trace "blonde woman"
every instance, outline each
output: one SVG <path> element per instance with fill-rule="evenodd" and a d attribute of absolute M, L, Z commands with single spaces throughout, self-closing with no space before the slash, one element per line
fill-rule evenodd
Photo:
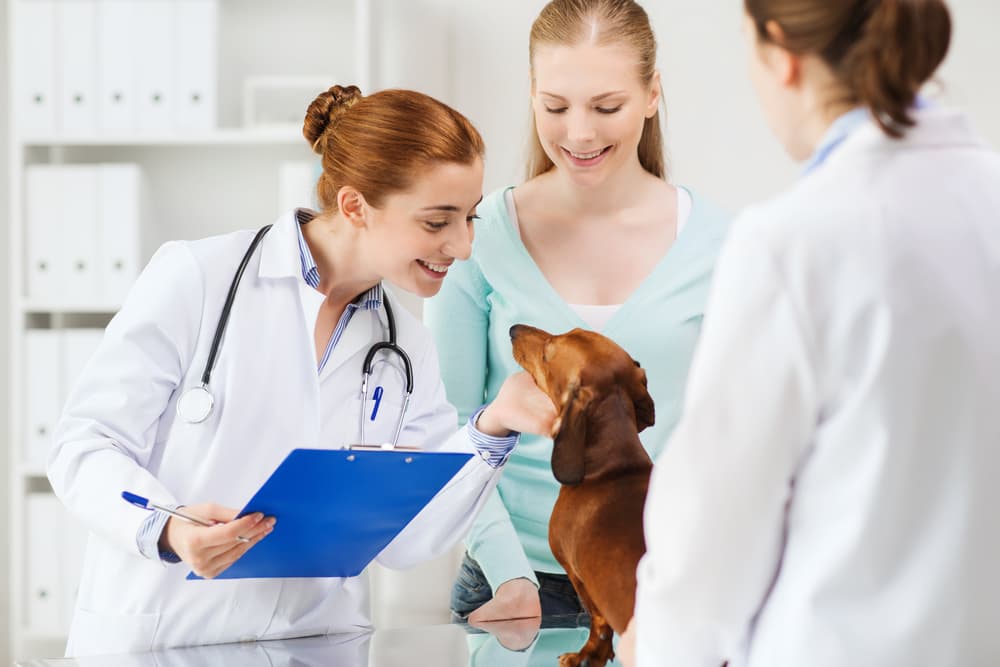
<path fill-rule="evenodd" d="M 581 326 L 598 331 L 614 339 L 645 367 L 656 406 L 656 424 L 641 435 L 652 456 L 658 454 L 676 422 L 691 354 L 698 339 L 705 298 L 715 259 L 728 218 L 696 193 L 668 182 L 660 123 L 661 85 L 655 66 L 656 44 L 646 12 L 633 0 L 555 0 L 544 7 L 531 29 L 529 54 L 533 123 L 527 181 L 489 194 L 478 208 L 479 220 L 471 260 L 456 264 L 440 293 L 426 305 L 426 318 L 441 351 L 442 374 L 449 398 L 464 419 L 496 394 L 506 378 L 520 369 L 512 358 L 508 329 L 519 322 L 558 332 Z M 452 612 L 473 622 L 506 618 L 585 613 L 574 590 L 548 547 L 548 521 L 559 487 L 550 470 L 551 439 L 525 436 L 466 542 L 468 551 L 452 593 Z"/>

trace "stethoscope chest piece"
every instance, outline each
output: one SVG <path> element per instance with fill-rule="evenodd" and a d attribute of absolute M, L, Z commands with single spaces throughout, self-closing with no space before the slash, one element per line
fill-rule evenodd
<path fill-rule="evenodd" d="M 194 424 L 203 422 L 210 414 L 214 405 L 214 399 L 206 385 L 199 385 L 188 389 L 182 394 L 176 405 L 177 413 L 180 418 L 187 423 Z"/>

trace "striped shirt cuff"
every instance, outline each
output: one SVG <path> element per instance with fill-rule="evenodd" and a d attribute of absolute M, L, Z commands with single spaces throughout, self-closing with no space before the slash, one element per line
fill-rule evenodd
<path fill-rule="evenodd" d="M 468 430 L 471 442 L 484 460 L 493 468 L 497 468 L 505 464 L 511 452 L 518 442 L 520 433 L 515 432 L 508 436 L 496 437 L 482 433 L 476 426 L 476 422 L 487 405 L 483 405 L 473 413 L 468 422 Z"/>
<path fill-rule="evenodd" d="M 137 534 L 137 545 L 140 553 L 146 558 L 152 560 L 159 560 L 166 563 L 178 563 L 181 559 L 171 552 L 159 551 L 159 540 L 169 516 L 165 512 L 152 511 L 142 524 Z M 179 505 L 169 505 L 169 509 L 178 509 Z"/>

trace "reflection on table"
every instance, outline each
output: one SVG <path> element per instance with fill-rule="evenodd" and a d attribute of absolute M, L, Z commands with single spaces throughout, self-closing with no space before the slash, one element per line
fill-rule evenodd
<path fill-rule="evenodd" d="M 577 650 L 585 643 L 589 628 L 576 625 L 587 620 L 574 617 L 545 618 L 538 630 L 538 620 L 514 621 L 491 623 L 479 628 L 457 624 L 379 630 L 364 633 L 180 648 L 135 654 L 21 661 L 15 664 L 19 667 L 410 667 L 414 665 L 431 665 L 438 667 L 554 667 L 560 654 Z"/>
<path fill-rule="evenodd" d="M 477 628 L 467 627 L 469 656 L 466 665 L 472 667 L 557 667 L 559 654 L 578 651 L 586 642 L 589 632 L 589 617 L 549 617 L 542 619 L 541 628 L 537 630 L 538 620 L 529 619 L 485 624 Z M 619 667 L 620 663 L 613 661 L 607 663 L 608 667 Z"/>

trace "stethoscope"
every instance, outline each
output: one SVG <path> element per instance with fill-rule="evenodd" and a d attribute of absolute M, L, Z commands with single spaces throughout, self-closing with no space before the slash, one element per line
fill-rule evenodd
<path fill-rule="evenodd" d="M 258 231 L 244 255 L 233 277 L 215 332 L 200 384 L 184 391 L 176 405 L 177 414 L 184 421 L 191 424 L 201 423 L 211 414 L 215 401 L 210 388 L 210 376 L 215 364 L 237 291 L 245 269 L 261 241 L 273 225 L 267 225 Z M 360 434 L 361 444 L 365 444 L 365 417 L 369 383 L 375 358 L 381 351 L 397 355 L 403 362 L 405 378 L 405 392 L 392 440 L 387 446 L 391 448 L 396 446 L 403 427 L 404 419 L 413 389 L 412 365 L 408 354 L 397 344 L 395 318 L 387 297 L 383 296 L 382 303 L 387 318 L 388 340 L 375 343 L 369 347 L 362 366 L 362 399 L 360 411 Z"/>

